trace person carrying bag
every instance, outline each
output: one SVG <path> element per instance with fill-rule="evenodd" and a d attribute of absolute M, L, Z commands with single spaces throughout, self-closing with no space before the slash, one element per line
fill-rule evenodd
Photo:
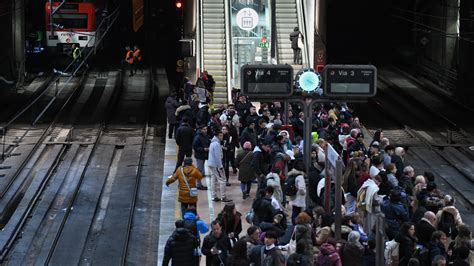
<path fill-rule="evenodd" d="M 197 208 L 198 194 L 198 190 L 196 184 L 197 181 L 202 179 L 203 177 L 201 173 L 197 168 L 192 165 L 192 158 L 188 157 L 184 159 L 184 165 L 178 167 L 177 171 L 166 181 L 166 185 L 168 186 L 177 180 L 179 181 L 178 188 L 179 193 L 178 200 L 181 204 L 182 217 L 184 213 L 187 208 L 192 207 Z"/>

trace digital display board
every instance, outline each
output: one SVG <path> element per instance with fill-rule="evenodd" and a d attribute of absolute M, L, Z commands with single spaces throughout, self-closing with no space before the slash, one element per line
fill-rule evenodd
<path fill-rule="evenodd" d="M 293 92 L 292 84 L 293 80 L 293 68 L 289 65 L 260 65 L 245 65 L 241 67 L 240 75 L 241 81 L 241 92 L 243 95 L 255 98 L 260 98 L 283 97 L 291 96 Z"/>
<path fill-rule="evenodd" d="M 376 95 L 376 88 L 377 70 L 375 66 L 371 65 L 326 65 L 323 71 L 324 83 L 324 96 L 351 97 L 371 97 Z"/>

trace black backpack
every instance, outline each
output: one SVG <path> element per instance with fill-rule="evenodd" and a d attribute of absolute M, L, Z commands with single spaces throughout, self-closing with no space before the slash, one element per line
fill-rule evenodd
<path fill-rule="evenodd" d="M 297 175 L 292 175 L 287 177 L 284 184 L 284 194 L 287 196 L 295 196 L 297 193 L 298 189 L 296 186 L 296 179 Z"/>
<path fill-rule="evenodd" d="M 441 214 L 440 220 L 438 224 L 438 229 L 442 231 L 447 235 L 445 236 L 451 237 L 453 240 L 457 235 L 457 228 L 456 228 L 454 215 L 449 212 L 445 211 L 442 211 L 442 216 Z"/>

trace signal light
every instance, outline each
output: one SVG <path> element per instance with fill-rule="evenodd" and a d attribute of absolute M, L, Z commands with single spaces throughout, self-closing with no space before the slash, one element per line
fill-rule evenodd
<path fill-rule="evenodd" d="M 182 1 L 176 1 L 176 5 L 175 3 L 176 7 L 176 9 L 182 9 L 183 6 Z"/>

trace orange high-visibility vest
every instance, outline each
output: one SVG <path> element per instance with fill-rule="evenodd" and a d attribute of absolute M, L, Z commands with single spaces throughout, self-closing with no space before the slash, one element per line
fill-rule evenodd
<path fill-rule="evenodd" d="M 134 50 L 133 54 L 134 58 L 135 58 L 139 61 L 141 61 L 142 60 L 141 51 L 140 49 L 135 49 L 137 50 Z"/>
<path fill-rule="evenodd" d="M 133 52 L 134 51 L 130 50 L 129 51 L 128 50 L 126 54 L 125 61 L 129 64 L 133 64 L 134 60 Z"/>

